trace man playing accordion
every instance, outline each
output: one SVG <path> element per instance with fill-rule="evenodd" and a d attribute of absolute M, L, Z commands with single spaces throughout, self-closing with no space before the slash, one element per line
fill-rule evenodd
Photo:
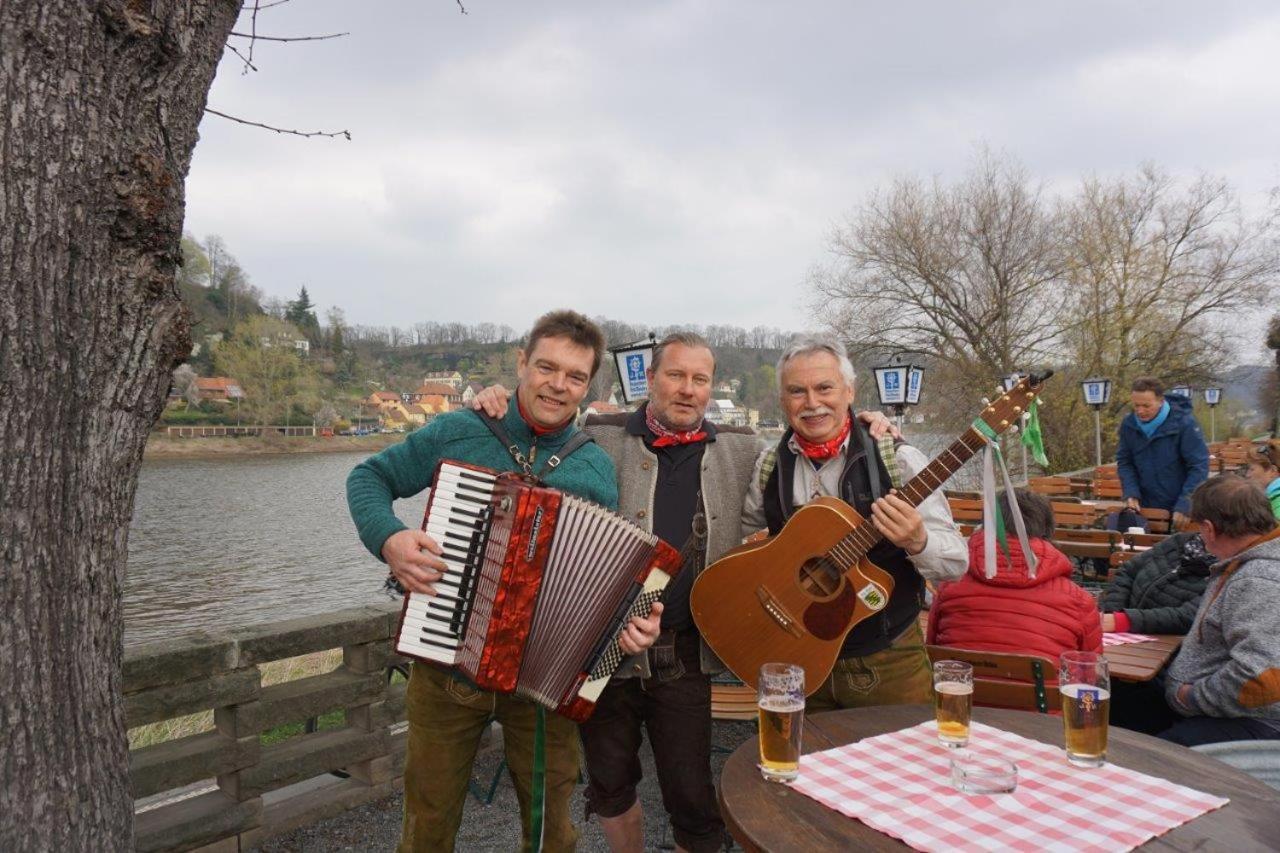
<path fill-rule="evenodd" d="M 520 804 L 528 850 L 532 812 L 536 705 L 521 696 L 483 691 L 458 673 L 415 661 L 407 692 L 409 738 L 405 772 L 405 807 L 401 851 L 453 850 L 478 742 L 490 718 L 502 725 L 506 758 Z M 404 589 L 433 596 L 445 569 L 440 544 L 424 532 L 406 528 L 392 512 L 392 501 L 414 495 L 428 487 L 439 460 L 450 459 L 501 471 L 523 470 L 512 452 L 475 413 L 462 411 L 437 416 L 430 424 L 357 466 L 347 480 L 348 504 L 363 544 L 386 564 Z M 578 431 L 574 424 L 579 406 L 602 359 L 605 338 L 599 328 L 586 317 L 571 311 L 555 311 L 538 318 L 518 356 L 516 402 L 500 421 L 521 455 L 537 471 L 537 462 L 558 454 Z M 581 766 L 577 725 L 558 714 L 545 714 L 546 779 L 542 845 L 546 851 L 572 851 L 577 839 L 568 804 Z M 587 442 L 564 456 L 557 466 L 537 472 L 549 486 L 615 509 L 618 497 L 613 463 L 599 447 Z M 661 606 L 657 604 L 647 618 L 633 618 L 618 639 L 622 650 L 632 655 L 650 646 L 658 634 Z"/>

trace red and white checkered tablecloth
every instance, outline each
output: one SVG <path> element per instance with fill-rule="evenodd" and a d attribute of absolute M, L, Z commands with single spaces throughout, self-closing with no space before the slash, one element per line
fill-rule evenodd
<path fill-rule="evenodd" d="M 1125 851 L 1224 804 L 1229 800 L 1111 764 L 1096 769 L 1070 766 L 1062 749 L 979 723 L 971 725 L 970 751 L 1015 760 L 1020 780 L 1014 794 L 965 795 L 950 786 L 949 750 L 938 742 L 933 721 L 803 757 L 800 777 L 790 785 L 802 794 L 923 851 Z"/>
<path fill-rule="evenodd" d="M 1111 633 L 1103 633 L 1102 638 L 1103 646 L 1110 646 L 1149 641 L 1154 640 L 1158 638 L 1149 635 L 1132 633 L 1116 632 Z"/>

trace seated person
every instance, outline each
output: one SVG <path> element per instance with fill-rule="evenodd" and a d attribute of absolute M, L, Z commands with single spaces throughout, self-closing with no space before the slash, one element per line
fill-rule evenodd
<path fill-rule="evenodd" d="M 1159 736 L 1187 746 L 1235 740 L 1280 738 L 1280 619 L 1280 531 L 1266 496 L 1256 484 L 1235 476 L 1217 476 L 1198 486 L 1192 496 L 1190 517 L 1200 528 L 1206 547 L 1217 559 L 1196 618 L 1180 649 L 1166 671 L 1164 683 L 1166 701 L 1177 717 Z"/>
<path fill-rule="evenodd" d="M 1247 477 L 1262 488 L 1268 497 L 1273 515 L 1280 520 L 1280 441 L 1272 440 L 1267 443 L 1259 450 L 1251 451 L 1247 461 Z"/>
<path fill-rule="evenodd" d="M 995 576 L 986 576 L 983 532 L 980 528 L 970 537 L 968 574 L 956 581 L 942 584 L 935 595 L 929 619 L 927 640 L 929 644 L 1005 653 L 1044 656 L 1056 663 L 1061 652 L 1075 650 L 1101 652 L 1101 628 L 1096 603 L 1089 593 L 1071 581 L 1072 566 L 1068 558 L 1049 541 L 1055 525 L 1051 502 L 1041 495 L 1020 488 L 1013 491 L 1022 512 L 1030 547 L 1038 562 L 1032 577 L 1016 534 L 1006 491 L 997 498 L 1008 536 L 1008 557 L 997 544 Z"/>
<path fill-rule="evenodd" d="M 1186 634 L 1195 616 L 1209 576 L 1209 568 L 1216 560 L 1205 548 L 1203 540 L 1198 533 L 1179 533 L 1170 536 L 1155 546 L 1122 564 L 1098 601 L 1103 632 L 1129 632 L 1159 634 Z"/>

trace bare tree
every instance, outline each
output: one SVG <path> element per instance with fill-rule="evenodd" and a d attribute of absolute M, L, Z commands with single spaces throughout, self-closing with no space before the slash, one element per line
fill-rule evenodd
<path fill-rule="evenodd" d="M 191 365 L 184 363 L 175 368 L 172 375 L 172 388 L 185 400 L 188 410 L 191 406 L 198 405 L 201 399 L 196 372 Z"/>
<path fill-rule="evenodd" d="M 1269 220 L 1247 221 L 1241 214 L 1232 190 L 1223 180 L 1201 177 L 1184 190 L 1157 168 L 1147 165 L 1133 178 L 1085 180 L 1078 198 L 1068 206 L 1066 293 L 1071 301 L 1070 351 L 1072 361 L 1088 371 L 1102 372 L 1123 384 L 1134 376 L 1151 374 L 1189 383 L 1208 378 L 1220 367 L 1227 350 L 1220 321 L 1261 304 L 1279 268 Z"/>
<path fill-rule="evenodd" d="M 954 186 L 908 178 L 897 178 L 886 192 L 874 194 L 829 236 L 833 262 L 815 269 L 810 278 L 816 314 L 852 343 L 856 353 L 872 350 L 912 350 L 926 352 L 979 383 L 1043 360 L 1054 351 L 1059 331 L 1059 302 L 1052 288 L 1062 272 L 1055 220 L 1039 189 L 1019 164 L 983 151 L 967 175 Z"/>
<path fill-rule="evenodd" d="M 0 3 L 0 247 L 5 273 L 0 289 L 0 536 L 3 548 L 0 588 L 0 720 L 0 850 L 125 850 L 133 848 L 133 809 L 121 688 L 122 602 L 127 534 L 146 434 L 162 410 L 174 367 L 192 351 L 189 323 L 175 284 L 182 232 L 184 184 L 208 90 L 240 4 L 237 0 L 190 0 L 184 3 L 15 1 Z"/>

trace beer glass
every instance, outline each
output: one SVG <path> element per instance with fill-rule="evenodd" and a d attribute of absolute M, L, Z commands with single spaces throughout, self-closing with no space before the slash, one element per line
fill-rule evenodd
<path fill-rule="evenodd" d="M 1065 746 L 1069 762 L 1084 767 L 1099 767 L 1105 763 L 1110 698 L 1108 661 L 1103 655 L 1091 652 L 1073 651 L 1061 653 L 1060 660 L 1059 686 L 1065 733 Z"/>
<path fill-rule="evenodd" d="M 943 745 L 954 748 L 968 745 L 971 715 L 973 687 L 973 672 L 970 663 L 941 659 L 933 664 L 933 679 L 938 738 Z"/>
<path fill-rule="evenodd" d="M 761 667 L 758 688 L 760 767 L 765 780 L 786 782 L 797 778 L 800 754 L 805 702 L 805 681 L 803 667 L 781 663 L 768 663 Z"/>

